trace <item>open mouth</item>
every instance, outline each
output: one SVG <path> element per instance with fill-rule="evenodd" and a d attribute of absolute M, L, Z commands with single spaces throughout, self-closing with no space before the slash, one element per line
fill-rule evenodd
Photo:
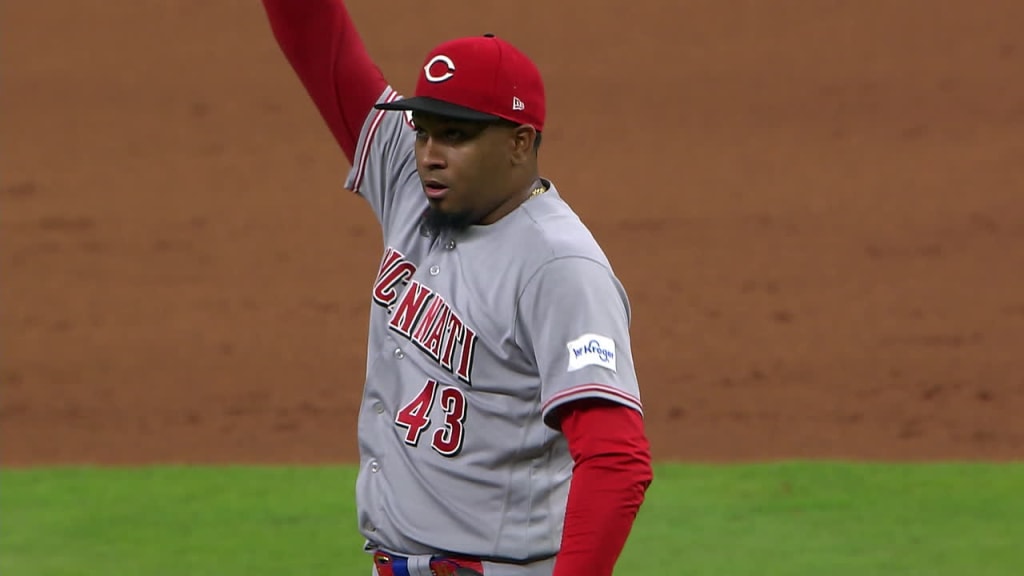
<path fill-rule="evenodd" d="M 424 182 L 424 190 L 427 197 L 433 199 L 441 199 L 447 194 L 448 188 L 447 186 L 440 182 L 435 180 L 428 180 Z"/>

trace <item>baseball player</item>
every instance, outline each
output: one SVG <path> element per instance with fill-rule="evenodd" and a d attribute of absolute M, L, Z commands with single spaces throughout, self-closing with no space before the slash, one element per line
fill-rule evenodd
<path fill-rule="evenodd" d="M 491 34 L 453 39 L 437 46 L 421 61 L 414 96 L 404 99 L 391 88 L 367 53 L 342 0 L 263 0 L 273 35 L 352 166 L 344 186 L 368 201 L 383 230 L 384 250 L 372 288 L 365 384 L 358 424 L 360 467 L 356 490 L 359 526 L 378 576 L 423 576 L 471 570 L 486 576 L 610 576 L 653 477 L 630 344 L 628 298 L 603 251 L 551 182 L 539 176 L 538 152 L 545 125 L 545 91 L 535 63 L 512 44 Z"/>

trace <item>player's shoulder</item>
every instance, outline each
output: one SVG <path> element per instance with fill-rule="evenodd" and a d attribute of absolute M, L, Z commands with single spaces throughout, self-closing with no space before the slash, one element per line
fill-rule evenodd
<path fill-rule="evenodd" d="M 525 252 L 534 255 L 536 265 L 541 266 L 549 262 L 566 259 L 578 259 L 589 260 L 610 270 L 611 266 L 606 254 L 593 233 L 574 210 L 562 197 L 552 182 L 545 181 L 549 186 L 548 192 L 528 200 L 521 207 L 527 221 L 527 232 L 521 240 L 526 248 Z"/>

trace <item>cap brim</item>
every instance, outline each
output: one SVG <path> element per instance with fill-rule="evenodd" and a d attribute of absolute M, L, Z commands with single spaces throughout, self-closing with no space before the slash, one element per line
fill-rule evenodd
<path fill-rule="evenodd" d="M 385 110 L 409 111 L 427 113 L 453 119 L 480 122 L 492 122 L 501 121 L 502 117 L 478 111 L 458 105 L 428 97 L 412 97 L 405 99 L 401 99 L 388 103 L 382 103 L 375 105 L 375 109 Z"/>

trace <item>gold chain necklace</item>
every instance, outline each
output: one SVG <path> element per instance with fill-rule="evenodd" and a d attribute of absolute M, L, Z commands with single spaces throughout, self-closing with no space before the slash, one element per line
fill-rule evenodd
<path fill-rule="evenodd" d="M 530 194 L 529 197 L 530 198 L 537 196 L 546 192 L 547 190 L 543 185 L 533 189 Z"/>

